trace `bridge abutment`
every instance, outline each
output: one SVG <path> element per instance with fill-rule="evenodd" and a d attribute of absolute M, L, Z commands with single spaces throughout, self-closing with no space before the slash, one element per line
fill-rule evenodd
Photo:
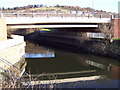
<path fill-rule="evenodd" d="M 3 79 L 4 77 L 5 76 L 1 73 L 5 73 L 9 76 L 10 73 L 11 75 L 10 77 L 12 78 L 13 75 L 15 79 L 16 76 L 21 76 L 23 73 L 25 69 L 22 65 L 24 64 L 25 60 L 24 61 L 25 57 L 24 59 L 25 49 L 25 45 L 26 45 L 24 41 L 24 37 L 22 36 L 20 36 L 12 35 L 10 39 L 9 37 L 7 40 L 7 28 L 6 19 L 4 19 L 0 18 L 0 88 L 2 87 L 1 84 L 2 82 L 1 81 L 5 79 Z M 22 69 L 21 70 L 17 69 L 20 68 L 22 67 Z M 14 68 L 16 67 L 15 66 L 17 65 L 18 68 Z"/>
<path fill-rule="evenodd" d="M 4 19 L 0 19 L 0 41 L 8 40 L 7 39 L 7 33 L 6 24 L 6 20 Z"/>

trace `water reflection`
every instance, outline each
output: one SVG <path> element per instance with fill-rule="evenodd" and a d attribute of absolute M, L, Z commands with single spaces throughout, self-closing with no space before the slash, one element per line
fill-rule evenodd
<path fill-rule="evenodd" d="M 25 58 L 46 58 L 55 57 L 54 53 L 47 53 L 43 54 L 39 53 L 40 54 L 35 54 L 25 53 Z"/>
<path fill-rule="evenodd" d="M 55 56 L 52 58 L 26 58 L 27 63 L 28 63 L 26 68 L 26 72 L 30 72 L 33 78 L 34 78 L 40 75 L 41 73 L 41 76 L 37 78 L 37 80 L 57 79 L 68 79 L 72 78 L 73 82 L 76 77 L 78 81 L 80 78 L 83 81 L 88 79 L 92 80 L 92 79 L 91 77 L 100 77 L 94 79 L 93 80 L 97 79 L 101 79 L 102 81 L 102 83 L 107 81 L 110 80 L 118 80 L 120 79 L 119 75 L 120 69 L 120 64 L 118 60 L 114 59 L 107 58 L 103 57 L 95 56 L 90 54 L 88 55 L 77 53 L 68 52 L 64 51 L 55 50 Z M 42 48 L 42 54 L 45 53 L 49 52 L 49 51 L 53 53 L 53 52 L 54 51 L 45 49 L 44 51 Z M 40 54 L 40 49 L 37 49 L 42 47 L 38 46 L 38 48 L 34 48 L 39 51 Z M 35 44 L 30 44 L 33 45 Z M 36 54 L 38 53 L 33 53 Z M 34 50 L 33 48 L 32 50 Z M 47 56 L 49 56 L 48 54 Z"/>
<path fill-rule="evenodd" d="M 26 41 L 27 44 L 25 56 L 25 58 L 46 58 L 55 57 L 55 54 L 53 50 L 43 47 L 41 47 L 37 45 L 27 42 Z"/>
<path fill-rule="evenodd" d="M 91 66 L 100 70 L 97 70 L 108 79 L 116 79 L 114 80 L 120 79 L 119 72 L 120 74 L 120 61 L 116 60 L 118 59 L 113 59 L 102 57 L 91 55 L 82 55 L 81 53 L 81 57 L 78 57 L 80 60 L 77 61 L 81 63 L 82 60 L 82 64 Z"/>

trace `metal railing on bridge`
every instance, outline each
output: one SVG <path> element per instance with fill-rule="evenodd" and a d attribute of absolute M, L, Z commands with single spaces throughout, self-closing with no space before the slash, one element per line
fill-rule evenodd
<path fill-rule="evenodd" d="M 94 14 L 88 13 L 79 14 L 67 13 L 24 13 L 20 12 L 22 13 L 1 13 L 0 17 L 7 17 L 5 18 L 9 17 L 13 18 L 14 17 L 18 18 L 21 17 L 28 17 L 32 18 L 37 17 L 48 17 L 46 18 L 55 17 L 59 17 L 63 18 L 66 17 L 64 18 L 71 17 L 82 17 L 95 18 L 109 18 L 113 19 L 114 18 L 118 18 L 119 14 L 104 14 L 92 13 Z"/>

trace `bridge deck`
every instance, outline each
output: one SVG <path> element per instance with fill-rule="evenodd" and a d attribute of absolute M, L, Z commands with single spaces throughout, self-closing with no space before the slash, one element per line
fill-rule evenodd
<path fill-rule="evenodd" d="M 30 24 L 37 23 L 108 23 L 112 20 L 109 18 L 101 18 L 103 19 L 97 18 L 87 18 L 83 17 L 85 18 L 79 17 L 74 18 L 76 17 L 72 18 L 73 17 L 64 18 L 58 17 L 44 18 L 39 18 L 41 17 L 37 18 L 36 17 L 34 18 L 22 17 L 20 18 L 6 18 L 7 21 L 5 22 L 8 24 L 28 24 L 32 23 Z"/>
<path fill-rule="evenodd" d="M 28 17 L 15 17 L 17 18 L 13 17 L 15 18 L 11 17 L 11 18 L 6 17 L 6 24 L 11 28 L 59 28 L 66 27 L 64 28 L 68 27 L 72 28 L 70 27 L 98 27 L 98 25 L 96 24 L 101 23 L 110 23 L 111 21 L 111 19 L 109 18 L 97 18 L 93 17 L 95 18 L 80 17 L 65 17 L 67 18 L 63 17 L 53 17 L 47 18 L 49 17 L 36 17 L 32 18 Z"/>

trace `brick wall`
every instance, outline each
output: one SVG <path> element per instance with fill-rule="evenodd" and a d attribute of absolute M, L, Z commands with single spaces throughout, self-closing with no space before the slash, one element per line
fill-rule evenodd
<path fill-rule="evenodd" d="M 120 19 L 116 19 L 112 20 L 114 21 L 114 37 L 112 38 L 120 38 Z"/>
<path fill-rule="evenodd" d="M 0 41 L 7 40 L 7 33 L 6 24 L 6 20 L 4 19 L 0 19 Z"/>

